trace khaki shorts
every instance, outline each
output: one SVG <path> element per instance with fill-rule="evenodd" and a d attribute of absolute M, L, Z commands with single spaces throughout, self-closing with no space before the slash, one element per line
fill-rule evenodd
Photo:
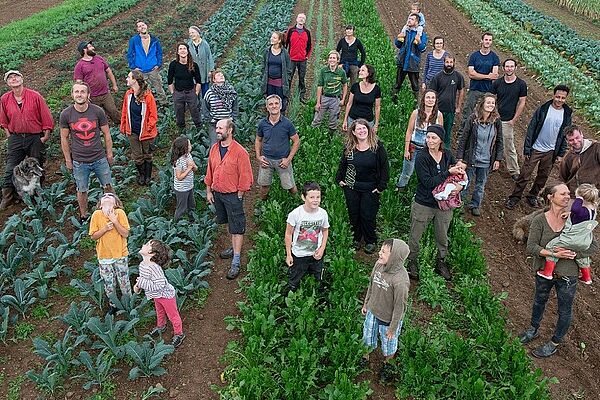
<path fill-rule="evenodd" d="M 272 182 L 273 178 L 273 172 L 276 170 L 280 178 L 281 186 L 284 190 L 289 190 L 295 187 L 295 183 L 293 175 L 293 169 L 291 161 L 287 168 L 281 168 L 279 165 L 281 159 L 267 159 L 269 163 L 269 167 L 264 167 L 260 166 L 258 175 L 257 182 L 259 186 L 270 186 Z"/>

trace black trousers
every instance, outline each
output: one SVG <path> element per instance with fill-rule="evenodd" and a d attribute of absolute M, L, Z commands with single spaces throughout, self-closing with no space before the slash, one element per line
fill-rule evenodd
<path fill-rule="evenodd" d="M 14 133 L 9 136 L 7 146 L 4 178 L 2 185 L 3 188 L 14 188 L 12 181 L 13 169 L 16 166 L 28 156 L 37 158 L 42 168 L 46 157 L 46 146 L 40 141 L 43 135 L 42 133 L 36 134 L 26 134 Z M 42 175 L 42 183 L 44 177 Z"/>
<path fill-rule="evenodd" d="M 305 78 L 307 66 L 307 61 L 292 61 L 292 70 L 290 80 L 290 85 L 293 80 L 296 69 L 298 70 L 298 85 L 300 97 L 304 97 L 306 92 Z"/>
<path fill-rule="evenodd" d="M 412 72 L 403 70 L 402 66 L 397 66 L 396 84 L 394 88 L 394 93 L 397 93 L 401 88 L 405 78 L 408 75 L 411 87 L 412 93 L 419 94 L 419 72 Z"/>
<path fill-rule="evenodd" d="M 369 191 L 365 192 L 357 191 L 348 187 L 344 187 L 344 193 L 349 216 L 349 221 L 353 232 L 354 242 L 360 242 L 363 238 L 366 244 L 374 244 L 377 242 L 376 231 L 376 218 L 380 204 L 380 193 L 373 193 Z"/>
<path fill-rule="evenodd" d="M 298 257 L 292 254 L 293 260 L 293 264 L 288 271 L 288 284 L 289 290 L 293 291 L 297 290 L 304 275 L 308 273 L 312 275 L 321 285 L 320 290 L 322 289 L 323 259 L 317 260 L 312 256 Z"/>

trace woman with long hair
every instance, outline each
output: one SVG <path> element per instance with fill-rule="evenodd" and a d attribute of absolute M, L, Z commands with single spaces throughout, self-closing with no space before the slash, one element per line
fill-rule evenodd
<path fill-rule="evenodd" d="M 158 119 L 156 101 L 143 76 L 142 72 L 138 70 L 132 70 L 127 77 L 127 86 L 129 87 L 124 96 L 121 116 L 120 131 L 127 135 L 130 144 L 131 154 L 138 172 L 137 184 L 141 185 L 148 185 L 151 180 L 153 154 L 151 148 L 151 144 L 158 134 L 157 127 L 157 123 Z"/>
<path fill-rule="evenodd" d="M 185 109 L 189 109 L 193 122 L 198 130 L 201 126 L 201 119 L 200 112 L 198 108 L 198 98 L 201 88 L 201 79 L 198 64 L 194 62 L 189 53 L 188 45 L 184 43 L 177 43 L 177 57 L 169 64 L 167 80 L 169 91 L 172 93 L 175 112 L 176 122 L 180 130 L 185 130 Z"/>
<path fill-rule="evenodd" d="M 201 37 L 200 29 L 198 26 L 192 25 L 188 29 L 189 37 L 187 43 L 190 54 L 194 62 L 198 65 L 200 78 L 201 94 L 198 100 L 200 101 L 209 89 L 209 84 L 211 76 L 211 72 L 215 69 L 214 59 L 209 45 L 207 41 Z"/>
<path fill-rule="evenodd" d="M 433 124 L 443 125 L 443 115 L 438 109 L 437 93 L 432 90 L 426 90 L 421 97 L 418 108 L 413 111 L 409 119 L 405 136 L 405 147 L 403 164 L 401 174 L 396 184 L 396 188 L 399 192 L 405 190 L 414 171 L 415 165 L 415 160 L 420 151 L 426 147 L 426 142 L 427 128 Z"/>
<path fill-rule="evenodd" d="M 369 124 L 375 135 L 377 132 L 380 118 L 381 98 L 381 90 L 376 81 L 375 69 L 372 65 L 366 64 L 360 67 L 358 71 L 358 77 L 360 82 L 356 83 L 351 86 L 350 93 L 346 107 L 342 128 L 345 132 L 350 125 L 357 119 L 365 119 Z"/>
<path fill-rule="evenodd" d="M 350 223 L 352 229 L 355 247 L 360 248 L 362 239 L 365 243 L 365 252 L 370 255 L 376 251 L 376 218 L 380 202 L 380 195 L 387 186 L 389 179 L 389 167 L 387 154 L 384 147 L 367 121 L 363 119 L 358 119 L 353 122 L 347 135 L 343 152 L 336 175 L 336 180 L 343 189 L 347 205 Z"/>
<path fill-rule="evenodd" d="M 292 66 L 291 60 L 288 51 L 283 47 L 284 43 L 284 36 L 283 32 L 276 31 L 271 34 L 269 47 L 265 50 L 263 58 L 263 84 L 262 89 L 265 97 L 274 94 L 278 95 L 282 100 L 282 105 L 281 112 L 284 114 L 287 108 L 290 85 L 290 81 Z"/>
<path fill-rule="evenodd" d="M 457 153 L 457 158 L 467 164 L 467 174 L 469 183 L 463 193 L 463 199 L 469 192 L 470 183 L 475 182 L 471 200 L 467 207 L 471 210 L 473 216 L 481 216 L 480 209 L 489 172 L 498 170 L 500 163 L 503 159 L 503 140 L 501 120 L 497 109 L 496 96 L 487 92 L 479 101 L 473 114 L 468 118 L 464 130 L 459 139 Z"/>
<path fill-rule="evenodd" d="M 216 143 L 216 123 L 222 119 L 231 119 L 235 121 L 239 114 L 238 96 L 235 89 L 226 79 L 224 73 L 219 69 L 215 69 L 212 74 L 212 84 L 204 96 L 203 107 L 204 118 L 208 120 L 209 124 L 209 137 L 211 145 Z"/>

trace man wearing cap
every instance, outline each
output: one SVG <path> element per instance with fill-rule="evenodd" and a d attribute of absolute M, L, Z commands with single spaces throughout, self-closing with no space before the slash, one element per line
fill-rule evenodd
<path fill-rule="evenodd" d="M 162 64 L 163 51 L 159 39 L 148 33 L 148 29 L 147 24 L 143 21 L 137 21 L 136 28 L 138 35 L 134 35 L 130 40 L 127 55 L 129 68 L 133 70 L 136 69 L 142 72 L 146 81 L 148 81 L 155 90 L 157 94 L 157 99 L 163 106 L 167 104 L 167 98 L 162 83 L 159 71 Z"/>
<path fill-rule="evenodd" d="M 4 76 L 4 81 L 11 90 L 0 97 L 0 125 L 6 133 L 7 139 L 7 146 L 4 177 L 2 185 L 2 200 L 0 204 L 0 210 L 6 209 L 14 199 L 14 187 L 12 181 L 13 169 L 27 156 L 35 157 L 42 167 L 45 160 L 46 143 L 54 126 L 54 122 L 50 111 L 43 97 L 37 92 L 23 86 L 23 76 L 18 70 L 8 70 Z"/>
<path fill-rule="evenodd" d="M 90 88 L 90 102 L 103 108 L 113 123 L 119 124 L 121 115 L 117 108 L 113 97 L 109 90 L 107 76 L 111 80 L 113 93 L 118 93 L 118 86 L 113 72 L 104 58 L 96 54 L 95 49 L 91 41 L 84 41 L 79 43 L 77 49 L 82 57 L 75 66 L 74 73 L 74 80 L 86 82 Z"/>

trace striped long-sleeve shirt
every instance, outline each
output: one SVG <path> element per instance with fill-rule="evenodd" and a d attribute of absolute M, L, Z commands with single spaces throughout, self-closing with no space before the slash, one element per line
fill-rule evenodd
<path fill-rule="evenodd" d="M 171 298 L 175 297 L 175 289 L 167 280 L 161 266 L 153 262 L 146 264 L 142 262 L 139 266 L 139 276 L 136 281 L 136 285 L 145 291 L 146 296 L 148 299 L 161 298 Z"/>

